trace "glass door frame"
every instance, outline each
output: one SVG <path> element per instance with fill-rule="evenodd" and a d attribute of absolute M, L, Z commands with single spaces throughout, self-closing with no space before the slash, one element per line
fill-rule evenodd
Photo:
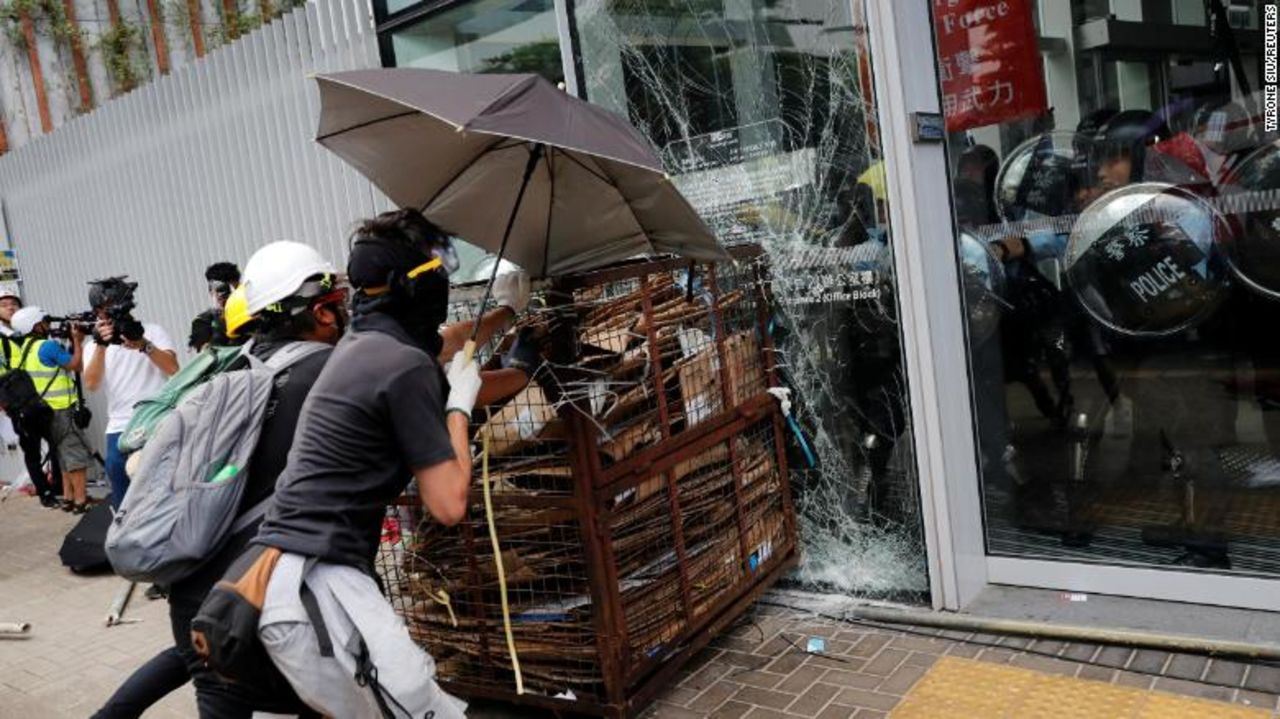
<path fill-rule="evenodd" d="M 1275 611 L 1280 611 L 1280 580 L 1205 572 L 988 555 L 986 550 L 970 376 L 945 144 L 915 141 L 911 130 L 917 113 L 941 113 L 930 0 L 866 0 L 879 116 L 890 202 L 890 224 L 901 239 L 894 243 L 904 350 L 906 361 L 934 609 L 961 610 L 989 585 L 1009 585 Z"/>

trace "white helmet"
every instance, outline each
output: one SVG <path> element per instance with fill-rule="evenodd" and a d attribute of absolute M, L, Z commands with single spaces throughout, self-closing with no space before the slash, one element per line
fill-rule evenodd
<path fill-rule="evenodd" d="M 0 286 L 0 299 L 5 299 L 7 298 L 17 300 L 21 306 L 21 298 L 17 290 L 9 285 Z"/>
<path fill-rule="evenodd" d="M 254 316 L 270 305 L 290 297 L 302 287 L 308 278 L 320 274 L 337 275 L 337 269 L 314 248 L 301 243 L 289 241 L 277 241 L 262 247 L 249 260 L 242 275 L 248 314 Z"/>
<path fill-rule="evenodd" d="M 22 335 L 26 335 L 30 333 L 38 323 L 45 319 L 46 313 L 42 308 L 33 305 L 17 310 L 13 315 L 10 321 L 10 325 L 16 334 Z"/>

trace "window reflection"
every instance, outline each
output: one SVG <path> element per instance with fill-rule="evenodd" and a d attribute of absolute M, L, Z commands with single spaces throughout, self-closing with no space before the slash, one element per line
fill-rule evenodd
<path fill-rule="evenodd" d="M 1280 143 L 1263 131 L 1257 80 L 1261 35 L 1257 31 L 1257 3 L 1134 3 L 1127 15 L 1099 12 L 1098 3 L 1074 2 L 1070 13 L 1045 11 L 1036 29 L 1053 104 L 1034 117 L 1013 117 L 951 133 L 948 146 L 964 283 L 989 552 L 999 554 L 1268 574 L 1280 574 L 1280 512 L 1268 510 L 1280 497 L 1280 280 Z M 1080 31 L 1105 23 L 1108 34 Z M 999 67 L 999 52 L 984 57 Z"/>
<path fill-rule="evenodd" d="M 552 0 L 478 0 L 441 12 L 432 14 L 415 24 L 389 33 L 389 39 L 396 66 L 415 67 L 465 72 L 536 73 L 556 83 L 563 79 L 562 62 Z"/>

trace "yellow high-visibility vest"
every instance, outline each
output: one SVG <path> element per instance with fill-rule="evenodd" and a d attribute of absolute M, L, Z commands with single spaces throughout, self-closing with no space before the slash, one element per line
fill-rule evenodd
<path fill-rule="evenodd" d="M 43 338 L 26 337 L 11 356 L 11 367 L 24 369 L 32 378 L 36 391 L 53 410 L 68 409 L 76 404 L 76 395 L 74 382 L 70 372 L 58 367 L 49 368 L 39 360 L 39 345 L 45 341 Z"/>

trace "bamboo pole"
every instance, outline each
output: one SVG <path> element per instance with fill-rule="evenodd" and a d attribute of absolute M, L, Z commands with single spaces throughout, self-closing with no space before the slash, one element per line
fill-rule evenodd
<path fill-rule="evenodd" d="M 81 112 L 89 112 L 93 107 L 92 87 L 90 81 L 86 57 L 76 15 L 74 0 L 64 0 L 64 10 L 68 24 L 75 30 L 69 40 L 78 84 Z"/>
<path fill-rule="evenodd" d="M 23 36 L 26 46 L 33 85 L 35 91 L 43 134 L 53 130 L 49 103 L 39 57 L 33 21 L 29 12 L 24 9 L 19 12 L 19 17 Z"/>

